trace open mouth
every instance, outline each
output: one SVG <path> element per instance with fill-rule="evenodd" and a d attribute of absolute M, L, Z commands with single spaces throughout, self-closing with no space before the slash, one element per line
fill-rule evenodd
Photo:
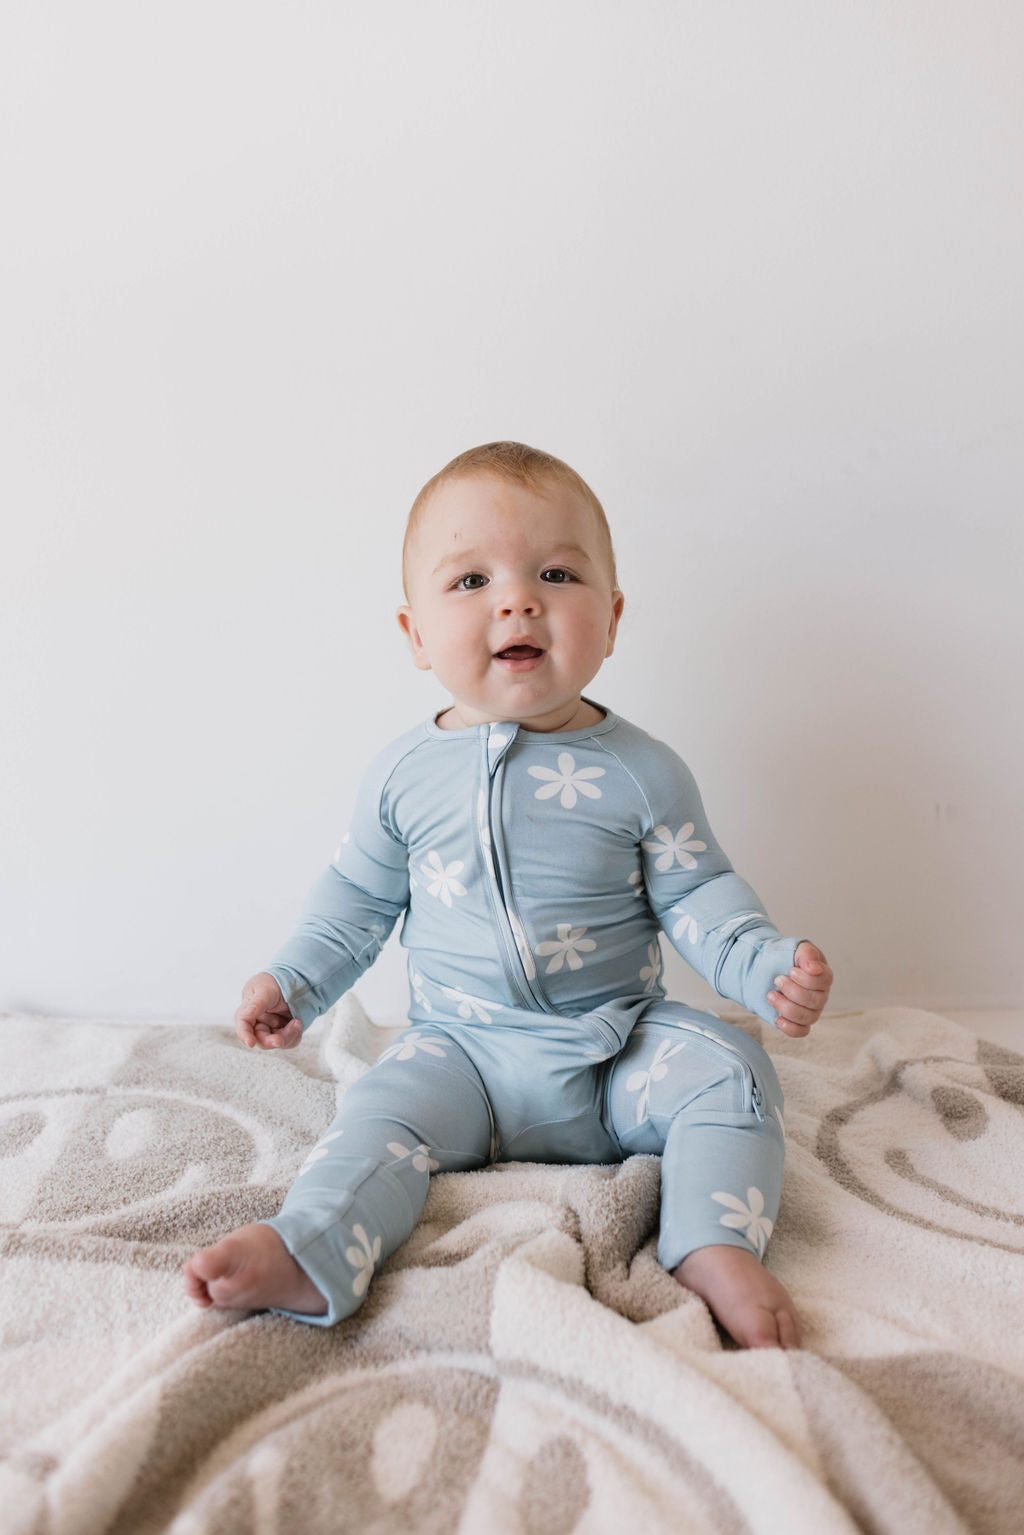
<path fill-rule="evenodd" d="M 542 665 L 546 656 L 545 650 L 531 644 L 522 643 L 509 646 L 494 654 L 494 661 L 505 673 L 514 675 L 531 672 Z"/>
<path fill-rule="evenodd" d="M 529 645 L 515 645 L 495 654 L 496 658 L 502 660 L 525 660 L 538 659 L 545 653 L 542 649 Z"/>

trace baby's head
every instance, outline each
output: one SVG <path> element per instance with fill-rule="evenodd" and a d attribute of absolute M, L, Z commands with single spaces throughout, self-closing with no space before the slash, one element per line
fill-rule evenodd
<path fill-rule="evenodd" d="M 405 533 L 402 562 L 403 588 L 408 603 L 410 595 L 410 572 L 413 546 L 418 528 L 425 521 L 430 500 L 447 484 L 460 479 L 482 479 L 490 477 L 549 497 L 561 490 L 582 501 L 592 512 L 595 532 L 607 558 L 612 588 L 617 587 L 617 577 L 610 529 L 602 505 L 588 484 L 565 462 L 543 451 L 518 442 L 498 441 L 467 450 L 452 460 L 430 479 L 417 494 L 409 513 Z"/>
<path fill-rule="evenodd" d="M 585 482 L 563 460 L 516 442 L 496 442 L 469 450 L 451 461 L 422 488 L 410 511 L 403 550 L 403 581 L 407 602 L 397 613 L 418 667 L 434 670 L 455 699 L 450 723 L 457 727 L 498 719 L 515 720 L 536 730 L 568 729 L 588 718 L 588 706 L 580 704 L 581 691 L 611 652 L 624 598 L 618 589 L 611 537 L 601 504 Z"/>

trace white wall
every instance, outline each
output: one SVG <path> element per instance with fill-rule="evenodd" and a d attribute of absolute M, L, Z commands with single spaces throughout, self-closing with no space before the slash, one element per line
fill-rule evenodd
<path fill-rule="evenodd" d="M 839 1007 L 892 998 L 938 1007 L 1022 1004 L 1020 802 L 1022 727 L 1022 11 L 994 0 L 670 3 L 606 0 L 361 4 L 67 4 L 7 7 L 0 36 L 3 498 L 0 732 L 0 1008 L 118 1017 L 230 1018 L 242 980 L 269 960 L 334 847 L 368 756 L 443 699 L 407 659 L 394 621 L 403 517 L 418 487 L 457 451 L 498 436 L 524 439 L 568 459 L 592 484 L 611 516 L 630 607 L 618 651 L 590 693 L 674 743 L 698 774 L 716 833 L 783 928 L 813 937 L 833 959 Z M 393 944 L 361 993 L 382 1021 L 401 1015 L 404 957 Z M 680 961 L 676 994 L 706 995 Z"/>

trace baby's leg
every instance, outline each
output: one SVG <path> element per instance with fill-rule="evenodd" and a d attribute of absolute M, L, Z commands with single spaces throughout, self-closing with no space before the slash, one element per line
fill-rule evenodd
<path fill-rule="evenodd" d="M 624 1150 L 662 1152 L 662 1206 L 658 1259 L 680 1282 L 702 1296 L 724 1329 L 742 1346 L 800 1346 L 800 1323 L 789 1293 L 761 1263 L 779 1206 L 784 1155 L 781 1089 L 767 1053 L 737 1027 L 678 1004 L 660 1002 L 648 1010 L 611 1066 L 608 1102 L 614 1130 Z"/>
<path fill-rule="evenodd" d="M 430 1172 L 481 1167 L 491 1159 L 491 1116 L 483 1084 L 471 1060 L 445 1031 L 421 1025 L 406 1032 L 344 1096 L 335 1121 L 308 1158 L 275 1218 L 245 1227 L 193 1257 L 184 1268 L 188 1292 L 199 1305 L 273 1310 L 319 1325 L 332 1325 L 361 1305 L 375 1268 L 404 1242 L 416 1224 L 427 1194 Z"/>

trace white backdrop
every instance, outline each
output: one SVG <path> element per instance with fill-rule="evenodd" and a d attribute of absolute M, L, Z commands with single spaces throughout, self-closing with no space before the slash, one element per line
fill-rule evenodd
<path fill-rule="evenodd" d="M 457 451 L 497 437 L 519 438 L 567 458 L 605 502 L 629 605 L 617 652 L 589 693 L 673 743 L 695 769 L 717 835 L 782 927 L 820 942 L 839 975 L 835 1004 L 1021 1005 L 1022 530 L 1024 13 L 997 0 L 784 0 L 778 4 L 590 0 L 134 5 L 5 6 L 0 31 L 3 499 L 0 737 L 0 1008 L 114 1017 L 228 1019 L 243 979 L 269 961 L 344 828 L 361 770 L 378 747 L 444 701 L 432 680 L 413 670 L 394 621 L 403 517 L 419 486 Z M 394 940 L 360 992 L 381 1022 L 401 1017 L 405 958 Z M 708 995 L 680 960 L 669 973 L 678 996 Z"/>

